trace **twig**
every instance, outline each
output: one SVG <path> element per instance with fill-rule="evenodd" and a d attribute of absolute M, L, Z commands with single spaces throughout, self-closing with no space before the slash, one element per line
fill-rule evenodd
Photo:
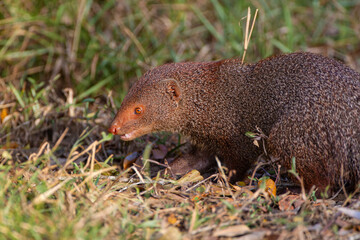
<path fill-rule="evenodd" d="M 251 17 L 251 11 L 249 6 L 248 8 L 247 19 L 245 32 L 244 41 L 244 52 L 242 58 L 242 63 L 243 65 L 244 61 L 248 47 L 253 30 L 255 23 L 258 11 L 258 9 L 256 9 L 253 20 L 250 32 L 249 34 L 250 21 Z"/>
<path fill-rule="evenodd" d="M 226 176 L 221 165 L 221 163 L 217 156 L 215 156 L 216 161 L 219 169 L 219 171 L 222 177 L 225 182 L 226 187 L 228 190 L 233 199 L 235 200 L 235 198 L 230 187 L 230 184 L 229 184 Z"/>
<path fill-rule="evenodd" d="M 72 179 L 69 179 L 71 178 L 67 179 L 62 182 L 61 182 L 54 187 L 48 190 L 37 197 L 33 200 L 32 204 L 35 205 L 45 201 L 47 198 L 53 194 L 63 186 L 69 181 Z"/>
<path fill-rule="evenodd" d="M 190 191 L 194 188 L 195 188 L 201 184 L 207 181 L 212 178 L 217 177 L 218 174 L 214 174 L 205 179 L 197 183 L 193 186 L 187 189 L 185 192 L 189 192 Z"/>
<path fill-rule="evenodd" d="M 67 166 L 73 162 L 78 158 L 88 152 L 92 149 L 95 144 L 95 147 L 98 143 L 98 141 L 94 141 L 91 145 L 88 146 L 85 150 L 78 154 L 77 154 L 68 161 L 66 163 L 63 168 L 64 169 L 66 169 Z"/>
<path fill-rule="evenodd" d="M 15 106 L 17 104 L 14 102 L 12 103 L 4 104 L 0 104 L 0 109 L 11 107 Z"/>
<path fill-rule="evenodd" d="M 346 191 L 344 180 L 344 167 L 342 163 L 341 165 L 341 175 L 340 177 L 342 186 L 341 190 L 342 189 L 346 197 L 347 200 L 349 196 Z"/>
<path fill-rule="evenodd" d="M 29 157 L 29 162 L 35 162 L 38 157 L 43 153 L 45 148 L 47 148 L 47 152 L 50 152 L 50 146 L 49 148 L 50 144 L 48 142 L 44 142 L 40 148 L 38 152 L 39 153 L 32 153 Z"/>
<path fill-rule="evenodd" d="M 51 150 L 53 152 L 54 152 L 63 140 L 67 133 L 69 129 L 68 126 L 61 135 L 57 141 L 54 146 Z"/>
<path fill-rule="evenodd" d="M 138 176 L 141 182 L 141 183 L 145 183 L 144 179 L 138 170 L 135 166 L 130 167 L 133 169 Z"/>
<path fill-rule="evenodd" d="M 248 205 L 255 199 L 261 194 L 259 193 L 263 193 L 264 191 L 264 189 L 263 188 L 259 188 L 251 197 L 247 202 L 243 204 L 241 208 L 238 210 L 241 212 L 244 210 L 247 205 Z"/>
<path fill-rule="evenodd" d="M 79 188 L 88 182 L 96 176 L 105 172 L 108 172 L 116 169 L 118 167 L 114 166 L 113 167 L 105 168 L 106 169 L 101 169 L 95 172 L 89 172 L 89 174 L 77 187 Z M 75 188 L 71 190 L 70 189 L 70 194 L 73 194 L 74 191 L 78 189 Z"/>

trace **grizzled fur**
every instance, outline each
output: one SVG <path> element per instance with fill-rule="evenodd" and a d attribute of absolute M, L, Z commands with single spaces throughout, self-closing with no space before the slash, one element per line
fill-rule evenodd
<path fill-rule="evenodd" d="M 267 147 L 269 154 L 280 159 L 283 166 L 290 168 L 291 157 L 295 157 L 297 170 L 304 179 L 306 187 L 316 185 L 323 190 L 328 184 L 334 189 L 341 186 L 341 181 L 353 188 L 360 180 L 360 74 L 339 62 L 322 56 L 309 53 L 295 53 L 269 58 L 254 64 L 241 64 L 241 60 L 235 59 L 204 63 L 187 62 L 163 65 L 147 72 L 133 87 L 124 100 L 122 107 L 138 102 L 147 104 L 146 112 L 141 120 L 134 122 L 135 128 L 152 124 L 152 131 L 163 131 L 178 132 L 190 136 L 194 143 L 201 146 L 207 153 L 218 156 L 228 168 L 237 171 L 232 180 L 241 178 L 260 153 L 260 148 L 253 145 L 252 140 L 245 136 L 245 132 L 254 130 L 257 126 L 268 136 Z M 181 94 L 178 101 L 173 101 L 168 91 L 164 91 L 168 79 L 174 80 L 178 84 Z M 126 129 L 121 131 L 126 134 Z"/>

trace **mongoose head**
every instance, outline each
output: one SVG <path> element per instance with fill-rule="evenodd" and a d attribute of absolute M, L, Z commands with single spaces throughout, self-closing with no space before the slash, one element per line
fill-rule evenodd
<path fill-rule="evenodd" d="M 170 131 L 177 126 L 176 119 L 178 115 L 179 104 L 182 97 L 181 89 L 177 80 L 166 75 L 162 74 L 167 69 L 166 65 L 157 69 L 157 68 L 148 72 L 137 81 L 124 99 L 108 131 L 113 134 L 120 135 L 122 140 L 129 141 L 146 134 L 159 131 Z"/>

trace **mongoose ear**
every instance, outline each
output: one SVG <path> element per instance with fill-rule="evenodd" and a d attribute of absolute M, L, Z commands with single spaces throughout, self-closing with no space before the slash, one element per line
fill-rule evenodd
<path fill-rule="evenodd" d="M 182 95 L 181 94 L 181 89 L 178 83 L 175 79 L 165 79 L 160 82 L 164 84 L 166 93 L 169 94 L 170 98 L 178 104 L 181 99 Z"/>

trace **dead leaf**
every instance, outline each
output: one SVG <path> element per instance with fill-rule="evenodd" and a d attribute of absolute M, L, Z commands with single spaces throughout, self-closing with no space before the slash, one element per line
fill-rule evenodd
<path fill-rule="evenodd" d="M 152 208 L 158 208 L 160 209 L 167 205 L 171 205 L 175 202 L 173 201 L 184 201 L 184 199 L 176 195 L 177 198 L 176 199 L 172 197 L 176 194 L 174 194 L 170 196 L 169 199 L 162 199 L 152 198 L 152 197 L 148 199 L 147 200 L 146 204 Z"/>
<path fill-rule="evenodd" d="M 327 207 L 332 207 L 336 205 L 336 202 L 334 200 L 328 199 L 318 199 L 313 205 L 313 206 L 317 206 L 324 205 Z"/>
<path fill-rule="evenodd" d="M 1 155 L 2 158 L 4 159 L 11 160 L 12 159 L 12 155 L 7 151 L 3 151 Z"/>
<path fill-rule="evenodd" d="M 164 159 L 167 153 L 168 152 L 164 152 L 159 149 L 152 149 L 152 158 L 157 160 L 162 159 Z"/>
<path fill-rule="evenodd" d="M 239 181 L 235 183 L 237 184 L 236 185 L 240 186 L 241 187 L 247 186 L 245 185 L 247 184 L 243 181 Z"/>
<path fill-rule="evenodd" d="M 222 196 L 220 197 L 227 196 L 231 196 L 231 190 L 227 189 L 228 188 L 220 187 L 215 185 L 213 186 L 212 186 L 210 190 L 213 195 Z"/>
<path fill-rule="evenodd" d="M 272 179 L 268 178 L 265 181 L 264 185 L 265 189 L 265 193 L 266 192 L 270 195 L 274 197 L 276 197 L 276 185 L 274 181 Z M 259 180 L 258 183 L 258 188 L 262 187 L 263 181 L 265 180 Z"/>
<path fill-rule="evenodd" d="M 293 210 L 296 208 L 300 207 L 303 202 L 304 202 L 300 196 L 298 195 L 287 195 L 279 201 L 279 209 L 282 211 L 286 211 Z"/>
<path fill-rule="evenodd" d="M 3 149 L 15 149 L 19 147 L 19 145 L 15 142 L 8 142 L 10 143 L 6 143 L 2 148 Z"/>
<path fill-rule="evenodd" d="M 252 191 L 247 188 L 243 187 L 240 192 L 239 196 L 242 197 L 244 197 L 249 198 L 253 196 L 254 194 Z"/>
<path fill-rule="evenodd" d="M 197 202 L 200 201 L 201 197 L 202 196 L 196 195 L 195 196 L 191 198 L 192 203 L 193 202 Z"/>
<path fill-rule="evenodd" d="M 172 213 L 170 216 L 168 216 L 167 220 L 169 224 L 174 225 L 176 224 L 177 220 L 176 216 L 174 216 L 176 215 Z"/>
<path fill-rule="evenodd" d="M 196 170 L 193 170 L 186 174 L 178 180 L 175 182 L 180 185 L 187 183 L 193 182 L 197 182 L 203 180 L 203 178 L 200 173 L 200 172 Z"/>
<path fill-rule="evenodd" d="M 4 120 L 8 115 L 8 113 L 7 108 L 3 108 L 1 111 L 1 120 L 2 124 Z"/>
<path fill-rule="evenodd" d="M 125 158 L 123 162 L 123 169 L 125 170 L 131 167 L 133 164 L 137 159 L 139 155 L 138 152 L 133 152 L 129 154 L 125 157 Z"/>
<path fill-rule="evenodd" d="M 300 223 L 304 222 L 304 218 L 301 216 L 294 216 L 293 220 L 292 221 L 296 223 Z"/>
<path fill-rule="evenodd" d="M 340 207 L 339 206 L 338 211 L 339 211 L 343 213 L 344 214 L 349 216 L 360 220 L 360 211 L 351 209 L 350 208 Z"/>
<path fill-rule="evenodd" d="M 153 159 L 164 159 L 168 152 L 168 150 L 166 146 L 162 144 L 161 144 L 157 146 L 159 147 L 157 148 L 152 150 L 152 155 Z"/>
<path fill-rule="evenodd" d="M 265 236 L 271 233 L 271 231 L 269 231 L 263 230 L 265 231 L 260 231 L 252 232 L 243 236 L 236 238 L 238 240 L 252 240 L 265 239 Z M 273 239 L 278 239 L 276 238 L 275 238 Z"/>
<path fill-rule="evenodd" d="M 156 238 L 156 239 L 161 240 L 178 240 L 182 239 L 182 236 L 180 230 L 176 227 L 172 226 L 161 230 L 160 232 L 161 236 L 157 237 Z"/>
<path fill-rule="evenodd" d="M 166 197 L 169 199 L 171 199 L 173 201 L 186 202 L 187 200 L 187 199 L 176 194 L 171 193 L 167 193 Z"/>
<path fill-rule="evenodd" d="M 234 237 L 246 234 L 250 232 L 250 228 L 246 225 L 242 224 L 244 225 L 238 225 L 232 226 L 222 229 L 215 231 L 213 235 L 215 237 Z"/>
<path fill-rule="evenodd" d="M 191 198 L 191 201 L 194 202 L 200 202 L 198 201 L 202 200 L 210 195 L 209 193 L 204 193 L 200 195 L 196 195 Z"/>

